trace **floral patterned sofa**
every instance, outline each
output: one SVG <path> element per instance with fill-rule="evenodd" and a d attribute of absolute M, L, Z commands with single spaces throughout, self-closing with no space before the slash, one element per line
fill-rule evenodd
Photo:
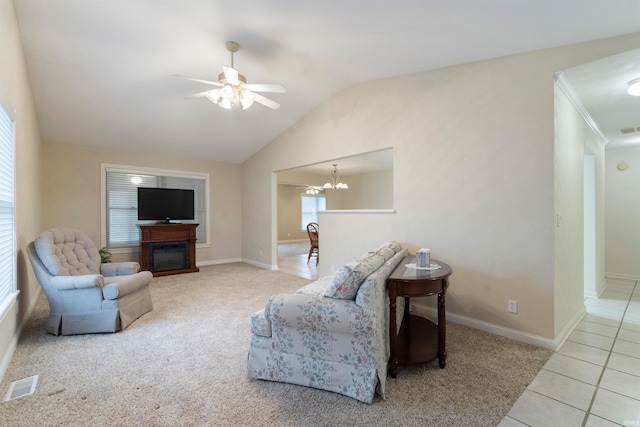
<path fill-rule="evenodd" d="M 297 384 L 336 392 L 370 404 L 376 392 L 384 399 L 389 354 L 388 331 L 388 300 L 385 281 L 407 253 L 397 242 L 392 242 L 364 255 L 361 259 L 352 261 L 331 274 L 303 287 L 294 293 L 273 295 L 264 308 L 251 316 L 251 329 L 252 333 L 248 357 L 248 375 L 252 378 Z"/>

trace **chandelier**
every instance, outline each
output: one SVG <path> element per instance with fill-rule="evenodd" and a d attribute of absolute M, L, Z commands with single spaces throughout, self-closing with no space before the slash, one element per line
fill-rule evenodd
<path fill-rule="evenodd" d="M 349 188 L 347 184 L 341 181 L 339 173 L 337 169 L 337 164 L 333 164 L 334 169 L 331 172 L 331 174 L 327 181 L 323 186 L 324 189 L 347 189 Z"/>

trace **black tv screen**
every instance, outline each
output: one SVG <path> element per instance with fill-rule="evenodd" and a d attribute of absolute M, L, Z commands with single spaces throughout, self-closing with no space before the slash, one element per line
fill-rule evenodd
<path fill-rule="evenodd" d="M 195 219 L 194 212 L 194 190 L 176 189 L 156 188 L 138 187 L 138 220 L 157 220 L 167 222 L 174 220 L 191 220 Z"/>

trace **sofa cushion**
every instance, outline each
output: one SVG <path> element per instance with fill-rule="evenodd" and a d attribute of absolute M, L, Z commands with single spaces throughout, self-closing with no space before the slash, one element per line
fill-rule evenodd
<path fill-rule="evenodd" d="M 379 255 L 383 257 L 385 261 L 389 260 L 395 254 L 394 250 L 387 246 L 384 246 L 379 248 L 376 252 Z"/>
<path fill-rule="evenodd" d="M 355 270 L 359 263 L 357 260 L 353 260 L 346 264 L 339 270 L 336 273 L 331 281 L 330 285 L 323 294 L 323 296 L 334 298 L 341 298 L 339 295 L 347 289 L 354 282 L 356 274 Z M 342 287 L 342 290 L 338 289 Z"/>
<path fill-rule="evenodd" d="M 360 286 L 368 276 L 381 266 L 386 261 L 383 257 L 375 253 L 369 253 L 359 261 L 355 261 L 345 264 L 335 277 L 331 286 L 327 288 L 324 296 L 332 298 L 354 300 Z"/>
<path fill-rule="evenodd" d="M 340 273 L 340 270 L 332 272 L 332 273 L 304 286 L 296 291 L 295 293 L 309 295 L 324 296 L 325 292 L 332 286 L 335 279 L 336 275 Z"/>
<path fill-rule="evenodd" d="M 396 241 L 394 240 L 389 244 L 389 248 L 391 248 L 394 252 L 394 254 L 402 250 L 402 246 Z"/>

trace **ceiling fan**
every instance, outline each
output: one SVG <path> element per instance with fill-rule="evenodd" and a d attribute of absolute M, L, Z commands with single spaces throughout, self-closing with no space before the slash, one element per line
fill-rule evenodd
<path fill-rule="evenodd" d="M 223 72 L 219 74 L 217 82 L 206 80 L 193 78 L 177 75 L 173 76 L 188 80 L 216 86 L 216 88 L 187 96 L 187 99 L 205 97 L 215 104 L 225 109 L 231 109 L 237 105 L 241 105 L 243 110 L 248 109 L 255 101 L 272 109 L 280 108 L 280 104 L 255 92 L 260 92 L 285 93 L 286 89 L 282 85 L 274 84 L 248 84 L 245 77 L 234 68 L 234 53 L 238 51 L 239 47 L 239 43 L 232 41 L 226 41 L 226 48 L 231 54 L 231 66 L 223 66 Z"/>
<path fill-rule="evenodd" d="M 296 187 L 296 188 L 304 190 L 305 194 L 310 195 L 317 195 L 325 190 L 324 189 L 324 188 L 320 186 L 309 185 L 309 186 Z"/>

